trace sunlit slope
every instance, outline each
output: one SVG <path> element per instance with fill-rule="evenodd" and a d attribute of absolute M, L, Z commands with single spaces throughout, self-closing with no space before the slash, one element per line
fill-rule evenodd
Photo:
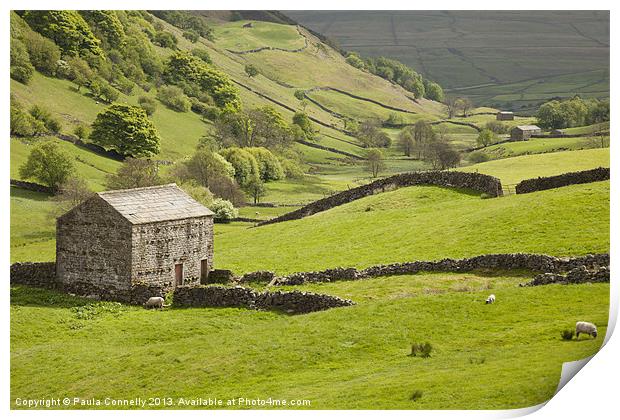
<path fill-rule="evenodd" d="M 215 241 L 215 266 L 222 268 L 229 268 L 241 273 L 260 269 L 273 270 L 279 273 L 320 269 L 338 266 L 364 267 L 376 264 L 423 259 L 455 258 L 490 253 L 515 252 L 530 252 L 557 255 L 578 255 L 593 252 L 609 252 L 609 181 L 589 184 L 572 186 L 535 193 L 483 200 L 479 196 L 437 187 L 410 187 L 365 198 L 303 219 L 217 235 Z"/>

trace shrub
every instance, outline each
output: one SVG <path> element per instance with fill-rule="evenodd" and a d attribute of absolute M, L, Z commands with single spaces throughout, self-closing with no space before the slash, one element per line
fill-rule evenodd
<path fill-rule="evenodd" d="M 302 112 L 296 112 L 293 117 L 292 123 L 300 128 L 305 138 L 311 140 L 314 138 L 315 131 L 312 122 L 306 114 Z"/>
<path fill-rule="evenodd" d="M 158 99 L 165 105 L 169 108 L 179 112 L 188 112 L 191 106 L 191 102 L 179 87 L 166 85 L 159 88 L 157 95 L 157 99 Z"/>
<path fill-rule="evenodd" d="M 47 75 L 54 75 L 56 70 L 57 64 L 61 57 L 61 52 L 59 47 L 51 40 L 33 31 L 29 31 L 24 34 L 23 40 L 28 50 L 30 61 L 37 70 Z"/>
<path fill-rule="evenodd" d="M 291 159 L 281 158 L 280 161 L 284 174 L 286 178 L 302 178 L 304 175 L 303 169 L 301 167 L 297 162 Z"/>
<path fill-rule="evenodd" d="M 19 171 L 20 176 L 25 179 L 32 178 L 43 184 L 53 188 L 57 188 L 65 182 L 71 175 L 74 171 L 74 167 L 70 157 L 60 150 L 57 144 L 52 141 L 47 141 L 36 145 L 32 149 L 26 161 L 20 166 Z"/>
<path fill-rule="evenodd" d="M 211 58 L 207 50 L 200 48 L 195 48 L 191 50 L 192 55 L 193 55 L 197 57 L 206 63 L 211 64 L 212 62 Z"/>
<path fill-rule="evenodd" d="M 505 134 L 509 132 L 510 128 L 508 125 L 499 121 L 490 121 L 486 123 L 485 127 L 490 130 L 497 134 Z"/>
<path fill-rule="evenodd" d="M 30 81 L 34 72 L 34 67 L 30 61 L 26 46 L 18 39 L 11 39 L 10 52 L 10 77 L 19 82 L 26 84 Z"/>
<path fill-rule="evenodd" d="M 467 158 L 470 163 L 480 163 L 485 162 L 490 160 L 490 156 L 487 154 L 483 152 L 479 151 L 475 151 L 470 153 L 467 157 Z"/>
<path fill-rule="evenodd" d="M 59 120 L 55 118 L 51 115 L 50 111 L 38 105 L 34 105 L 29 111 L 32 116 L 43 123 L 45 127 L 49 132 L 56 133 L 60 132 L 61 128 L 61 124 Z"/>
<path fill-rule="evenodd" d="M 82 140 L 89 137 L 90 131 L 89 127 L 83 124 L 78 124 L 73 131 L 73 134 L 79 138 L 81 140 Z"/>
<path fill-rule="evenodd" d="M 245 66 L 245 72 L 248 77 L 254 77 L 258 75 L 259 74 L 259 70 L 258 69 L 255 65 L 251 64 L 249 64 Z"/>
<path fill-rule="evenodd" d="M 431 343 L 427 342 L 424 343 L 413 343 L 411 347 L 411 352 L 410 356 L 416 357 L 418 356 L 424 358 L 429 358 L 432 351 L 432 347 Z"/>
<path fill-rule="evenodd" d="M 238 217 L 238 212 L 230 201 L 221 198 L 217 198 L 213 200 L 210 209 L 215 213 L 214 218 L 222 220 L 230 220 Z"/>
<path fill-rule="evenodd" d="M 172 33 L 164 31 L 158 31 L 153 38 L 153 43 L 162 47 L 166 48 L 175 49 L 177 45 L 178 40 Z"/>
<path fill-rule="evenodd" d="M 412 401 L 416 401 L 423 397 L 423 391 L 419 390 L 415 390 L 412 394 L 410 398 Z"/>
<path fill-rule="evenodd" d="M 124 189 L 146 187 L 151 186 L 160 185 L 164 182 L 159 176 L 157 163 L 148 159 L 141 159 L 127 158 L 118 169 L 116 173 L 108 175 L 106 181 L 106 187 L 113 190 L 118 189 Z"/>
<path fill-rule="evenodd" d="M 566 329 L 561 332 L 561 338 L 564 340 L 569 341 L 567 340 L 572 340 L 575 333 L 575 331 L 571 329 Z"/>
<path fill-rule="evenodd" d="M 215 197 L 208 188 L 198 184 L 197 182 L 192 180 L 185 182 L 179 184 L 179 187 L 183 190 L 195 200 L 207 207 L 211 208 Z"/>
<path fill-rule="evenodd" d="M 140 96 L 138 99 L 139 106 L 145 111 L 148 116 L 151 116 L 155 111 L 157 107 L 157 101 L 153 98 L 145 96 Z"/>
<path fill-rule="evenodd" d="M 192 30 L 188 30 L 183 32 L 182 36 L 190 41 L 190 42 L 195 43 L 198 41 L 200 36 L 196 31 Z"/>
<path fill-rule="evenodd" d="M 267 149 L 263 147 L 254 147 L 245 149 L 252 154 L 256 160 L 258 165 L 260 178 L 264 181 L 284 179 L 284 171 L 278 159 Z"/>
<path fill-rule="evenodd" d="M 45 127 L 44 123 L 36 119 L 30 114 L 26 112 L 22 109 L 20 104 L 13 100 L 11 100 L 10 113 L 10 134 L 15 136 L 26 137 L 34 136 L 45 132 Z"/>

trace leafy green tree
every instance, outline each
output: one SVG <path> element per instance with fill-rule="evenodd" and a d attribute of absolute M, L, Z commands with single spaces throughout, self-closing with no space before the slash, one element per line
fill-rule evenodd
<path fill-rule="evenodd" d="M 364 69 L 365 67 L 364 61 L 360 58 L 358 54 L 352 52 L 347 55 L 346 62 L 350 65 L 356 68 L 360 69 Z"/>
<path fill-rule="evenodd" d="M 176 49 L 178 41 L 175 35 L 169 32 L 165 31 L 158 31 L 155 35 L 152 41 L 157 45 L 165 48 Z"/>
<path fill-rule="evenodd" d="M 375 148 L 370 148 L 366 153 L 366 168 L 371 174 L 373 178 L 377 177 L 379 173 L 385 170 L 385 165 L 383 152 L 379 149 Z"/>
<path fill-rule="evenodd" d="M 360 141 L 364 147 L 371 148 L 375 148 L 379 147 L 386 148 L 391 145 L 391 138 L 384 132 L 380 130 L 380 122 L 372 119 L 368 119 L 359 124 L 359 126 L 356 132 L 356 136 Z"/>
<path fill-rule="evenodd" d="M 295 90 L 294 94 L 295 98 L 296 98 L 301 101 L 305 100 L 305 91 L 301 89 L 297 89 L 299 90 Z"/>
<path fill-rule="evenodd" d="M 78 92 L 79 92 L 82 86 L 88 86 L 91 81 L 95 78 L 95 75 L 86 61 L 78 57 L 71 57 L 66 61 L 67 67 L 66 73 L 64 76 L 71 81 L 76 84 Z"/>
<path fill-rule="evenodd" d="M 252 154 L 245 149 L 236 147 L 230 147 L 221 151 L 221 155 L 230 163 L 231 163 L 235 170 L 235 179 L 243 189 L 255 178 L 260 178 L 260 173 L 258 163 Z"/>
<path fill-rule="evenodd" d="M 260 178 L 263 181 L 279 180 L 284 178 L 284 171 L 277 157 L 267 149 L 263 147 L 254 147 L 244 149 L 248 151 L 253 155 L 257 162 L 259 170 Z"/>
<path fill-rule="evenodd" d="M 444 95 L 443 90 L 439 84 L 430 81 L 426 81 L 424 85 L 425 88 L 426 98 L 439 102 L 443 101 Z"/>
<path fill-rule="evenodd" d="M 203 61 L 208 64 L 212 64 L 212 61 L 210 56 L 207 50 L 200 48 L 195 48 L 191 51 L 192 55 L 193 55 L 199 58 Z"/>
<path fill-rule="evenodd" d="M 29 113 L 24 111 L 19 103 L 12 98 L 11 97 L 10 112 L 10 135 L 22 137 L 29 137 L 44 133 L 46 129 L 44 123 L 36 119 Z"/>
<path fill-rule="evenodd" d="M 292 122 L 293 124 L 298 126 L 302 131 L 306 139 L 312 140 L 315 136 L 315 130 L 312 122 L 308 116 L 303 112 L 296 112 L 293 117 Z"/>
<path fill-rule="evenodd" d="M 210 208 L 214 213 L 214 217 L 219 220 L 230 220 L 238 217 L 238 211 L 234 207 L 233 203 L 227 200 L 220 198 L 215 198 L 211 204 Z"/>
<path fill-rule="evenodd" d="M 23 17 L 30 27 L 44 36 L 53 40 L 56 45 L 59 46 L 63 53 L 70 56 L 75 56 L 77 55 L 86 56 L 90 53 L 98 57 L 103 57 L 103 51 L 100 47 L 100 41 L 95 37 L 87 23 L 78 12 L 69 10 L 31 10 L 24 12 Z"/>
<path fill-rule="evenodd" d="M 200 36 L 196 31 L 192 30 L 187 30 L 183 32 L 182 36 L 190 41 L 190 42 L 195 43 L 199 40 Z"/>
<path fill-rule="evenodd" d="M 212 188 L 215 181 L 222 177 L 233 178 L 235 174 L 235 170 L 232 164 L 227 161 L 223 156 L 204 147 L 199 147 L 189 160 L 178 162 L 172 170 L 172 173 L 175 178 L 184 182 L 193 180 L 205 187 Z"/>
<path fill-rule="evenodd" d="M 403 129 L 399 134 L 399 147 L 405 156 L 411 157 L 414 151 L 415 144 L 413 136 L 410 129 Z"/>
<path fill-rule="evenodd" d="M 57 64 L 61 57 L 61 52 L 59 47 L 51 40 L 33 31 L 29 31 L 24 34 L 23 40 L 28 50 L 30 61 L 35 68 L 42 73 L 48 75 L 54 75 L 57 67 Z"/>
<path fill-rule="evenodd" d="M 227 75 L 215 69 L 197 57 L 187 52 L 177 52 L 169 58 L 164 74 L 165 79 L 170 83 L 177 84 L 184 82 L 198 85 L 203 90 L 209 94 L 213 99 L 216 105 L 221 108 L 228 108 L 232 110 L 240 110 L 241 104 L 237 89 Z"/>
<path fill-rule="evenodd" d="M 95 144 L 113 149 L 124 156 L 133 157 L 143 157 L 158 154 L 160 139 L 156 129 L 152 122 L 148 119 L 145 111 L 139 107 L 130 105 L 117 103 L 111 105 L 98 115 L 93 123 L 90 138 Z"/>
<path fill-rule="evenodd" d="M 77 125 L 73 131 L 73 134 L 81 140 L 88 138 L 90 133 L 90 129 L 87 125 L 80 123 L 81 124 Z"/>
<path fill-rule="evenodd" d="M 414 147 L 413 151 L 417 153 L 417 159 L 423 159 L 424 156 L 430 144 L 434 142 L 435 138 L 435 134 L 433 130 L 431 125 L 425 120 L 420 120 L 416 122 L 413 128 L 413 133 Z"/>
<path fill-rule="evenodd" d="M 43 107 L 38 105 L 34 105 L 29 112 L 34 118 L 42 122 L 47 130 L 52 133 L 56 133 L 60 132 L 62 126 L 60 120 L 52 116 L 51 112 Z"/>
<path fill-rule="evenodd" d="M 104 39 L 112 48 L 123 48 L 124 46 L 126 35 L 122 24 L 115 11 L 111 10 L 84 10 L 79 12 L 86 21 L 102 35 L 100 38 Z"/>
<path fill-rule="evenodd" d="M 120 95 L 120 92 L 108 83 L 102 80 L 100 87 L 100 95 L 101 99 L 108 103 L 112 103 L 118 99 Z"/>
<path fill-rule="evenodd" d="M 477 144 L 480 146 L 484 147 L 488 146 L 497 142 L 497 135 L 491 130 L 486 128 L 482 130 L 481 130 L 477 138 Z"/>
<path fill-rule="evenodd" d="M 30 81 L 34 73 L 34 66 L 31 64 L 27 49 L 21 40 L 15 38 L 11 38 L 10 53 L 10 77 L 15 80 L 21 83 L 26 84 Z"/>
<path fill-rule="evenodd" d="M 258 177 L 254 177 L 244 186 L 244 190 L 252 197 L 254 204 L 258 204 L 261 198 L 266 195 L 266 189 L 264 184 L 262 180 Z"/>
<path fill-rule="evenodd" d="M 56 189 L 66 181 L 74 172 L 74 167 L 70 157 L 60 150 L 57 144 L 52 141 L 45 141 L 34 146 L 31 151 L 26 161 L 19 168 L 19 173 L 22 178 L 27 179 L 34 179 L 43 184 Z"/>
<path fill-rule="evenodd" d="M 259 70 L 258 69 L 255 65 L 251 64 L 249 64 L 245 66 L 245 72 L 248 77 L 254 77 L 258 75 L 259 74 Z"/>
<path fill-rule="evenodd" d="M 263 106 L 263 107 L 235 112 L 223 112 L 216 122 L 215 127 L 215 137 L 219 142 L 225 146 L 254 147 L 265 147 L 272 150 L 279 150 L 288 148 L 293 143 L 293 137 L 290 128 L 280 113 L 271 106 Z"/>

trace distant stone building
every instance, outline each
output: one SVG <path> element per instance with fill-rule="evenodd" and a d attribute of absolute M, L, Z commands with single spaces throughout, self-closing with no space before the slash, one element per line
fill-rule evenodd
<path fill-rule="evenodd" d="M 213 212 L 190 197 L 174 184 L 160 186 L 103 192 L 96 194 L 57 219 L 56 272 L 57 281 L 67 289 L 95 293 L 102 292 L 106 296 L 122 295 L 138 284 L 167 288 L 206 280 L 213 265 Z"/>
<path fill-rule="evenodd" d="M 514 120 L 514 113 L 509 111 L 499 111 L 496 115 L 496 120 L 503 121 L 507 121 Z"/>
<path fill-rule="evenodd" d="M 542 129 L 540 127 L 533 125 L 522 125 L 514 127 L 511 131 L 511 140 L 527 140 L 533 135 L 542 133 Z"/>

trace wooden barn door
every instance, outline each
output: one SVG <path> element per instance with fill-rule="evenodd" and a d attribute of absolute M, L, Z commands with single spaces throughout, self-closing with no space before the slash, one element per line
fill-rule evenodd
<path fill-rule="evenodd" d="M 204 259 L 202 260 L 201 261 L 201 283 L 205 283 L 207 281 L 209 270 L 208 259 Z"/>
<path fill-rule="evenodd" d="M 179 264 L 175 264 L 175 286 L 179 286 L 183 284 L 183 264 L 181 263 Z"/>

